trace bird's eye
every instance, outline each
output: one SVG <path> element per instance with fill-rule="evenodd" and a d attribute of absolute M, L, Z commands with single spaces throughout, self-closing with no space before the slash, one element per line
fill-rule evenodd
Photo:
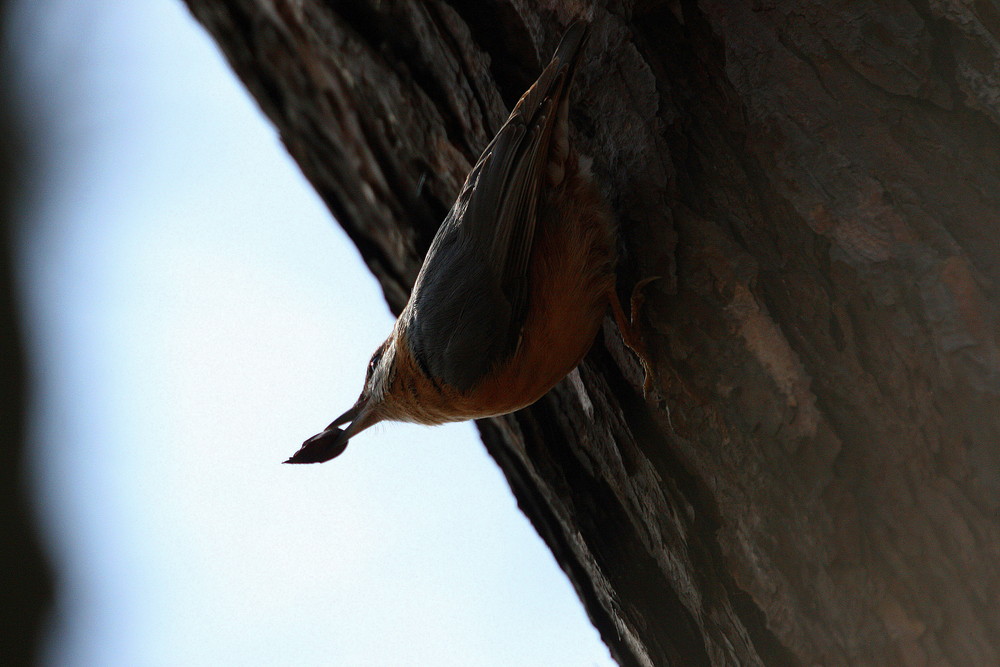
<path fill-rule="evenodd" d="M 382 356 L 382 351 L 378 350 L 372 357 L 369 363 L 367 370 L 367 376 L 371 377 L 380 360 Z"/>

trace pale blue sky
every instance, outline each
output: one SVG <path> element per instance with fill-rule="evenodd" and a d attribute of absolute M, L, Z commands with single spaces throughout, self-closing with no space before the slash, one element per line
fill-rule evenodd
<path fill-rule="evenodd" d="M 399 424 L 381 426 L 356 438 L 342 457 L 320 466 L 280 466 L 299 444 L 351 404 L 359 391 L 368 357 L 392 324 L 378 287 L 210 42 L 177 0 L 21 0 L 12 31 L 37 131 L 44 133 L 42 172 L 21 254 L 35 386 L 33 427 L 35 484 L 47 537 L 63 577 L 47 654 L 49 664 L 62 666 L 333 665 L 612 665 L 564 575 L 518 509 L 501 474 L 467 423 L 431 429 Z"/>

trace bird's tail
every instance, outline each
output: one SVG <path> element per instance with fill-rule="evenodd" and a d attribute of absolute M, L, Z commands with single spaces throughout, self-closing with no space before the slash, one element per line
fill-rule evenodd
<path fill-rule="evenodd" d="M 590 24 L 583 20 L 576 20 L 566 30 L 549 64 L 531 87 L 521 98 L 510 116 L 519 115 L 524 119 L 525 124 L 530 126 L 536 115 L 544 108 L 546 100 L 551 99 L 558 104 L 564 103 L 578 62 L 589 34 Z"/>

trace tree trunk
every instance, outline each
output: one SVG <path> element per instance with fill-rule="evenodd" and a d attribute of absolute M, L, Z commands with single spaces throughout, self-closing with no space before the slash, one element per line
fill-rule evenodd
<path fill-rule="evenodd" d="M 30 123 L 25 122 L 22 100 L 14 93 L 16 62 L 10 51 L 7 32 L 13 3 L 0 0 L 0 38 L 6 47 L 0 50 L 0 444 L 3 448 L 4 460 L 0 474 L 0 589 L 2 596 L 0 607 L 0 663 L 12 667 L 36 664 L 43 653 L 42 641 L 52 602 L 54 584 L 48 556 L 43 549 L 35 519 L 37 510 L 32 504 L 28 469 L 29 443 L 27 438 L 28 380 L 26 376 L 22 308 L 15 264 L 26 198 L 38 165 Z"/>
<path fill-rule="evenodd" d="M 596 177 L 618 217 L 621 241 L 620 294 L 644 276 L 662 277 L 649 287 L 642 321 L 658 373 L 657 397 L 643 400 L 641 367 L 624 347 L 611 318 L 578 372 L 529 409 L 478 424 L 486 446 L 502 467 L 520 504 L 565 570 L 614 657 L 623 665 L 812 664 L 1000 665 L 1000 318 L 1000 11 L 994 3 L 948 0 L 833 1 L 719 0 L 595 3 L 592 36 L 578 75 L 571 117 L 576 145 L 593 158 Z M 290 152 L 363 254 L 393 310 L 401 310 L 432 237 L 475 159 L 553 51 L 563 28 L 585 3 L 568 1 L 187 0 L 278 129 Z"/>

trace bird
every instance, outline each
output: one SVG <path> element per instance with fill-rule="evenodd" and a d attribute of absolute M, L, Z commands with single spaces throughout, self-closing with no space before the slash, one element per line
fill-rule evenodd
<path fill-rule="evenodd" d="M 649 390 L 652 374 L 636 319 L 644 285 L 656 278 L 639 281 L 632 294 L 630 319 L 625 316 L 616 292 L 616 225 L 611 211 L 591 177 L 588 160 L 571 146 L 568 114 L 571 85 L 591 28 L 588 22 L 577 19 L 566 30 L 552 58 L 478 159 L 431 243 L 407 303 L 386 340 L 376 349 L 368 364 L 363 391 L 355 404 L 302 446 L 286 463 L 319 463 L 341 455 L 352 437 L 381 421 L 403 421 L 428 425 L 500 416 L 533 404 L 578 365 L 593 343 L 610 305 L 625 343 L 638 355 L 646 373 L 644 392 Z"/>

